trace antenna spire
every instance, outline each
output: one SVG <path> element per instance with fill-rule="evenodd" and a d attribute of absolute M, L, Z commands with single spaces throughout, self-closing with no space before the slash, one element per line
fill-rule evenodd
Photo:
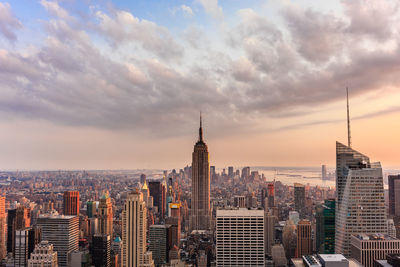
<path fill-rule="evenodd" d="M 200 121 L 199 136 L 199 141 L 203 142 L 201 141 L 203 141 L 203 137 L 202 122 L 202 114 L 200 110 Z"/>
<path fill-rule="evenodd" d="M 350 121 L 349 106 L 349 102 L 348 87 L 346 87 L 347 104 L 347 123 L 348 139 L 348 147 L 352 148 L 351 147 L 351 140 L 350 125 Z"/>

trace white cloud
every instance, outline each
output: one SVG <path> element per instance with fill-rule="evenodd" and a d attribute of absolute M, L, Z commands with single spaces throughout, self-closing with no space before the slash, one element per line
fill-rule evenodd
<path fill-rule="evenodd" d="M 223 17 L 224 16 L 222 7 L 218 5 L 218 0 L 197 0 L 197 2 L 198 2 L 202 5 L 206 12 L 212 16 L 217 19 L 222 19 Z"/>
<path fill-rule="evenodd" d="M 11 6 L 7 3 L 1 3 L 0 1 L 0 34 L 4 36 L 7 40 L 11 42 L 15 42 L 17 39 L 17 37 L 14 31 L 19 29 L 22 28 L 22 24 L 14 15 L 11 10 Z"/>
<path fill-rule="evenodd" d="M 183 5 L 180 6 L 181 9 L 185 17 L 192 17 L 194 14 L 192 9 L 190 8 L 192 7 L 187 6 L 183 4 Z"/>

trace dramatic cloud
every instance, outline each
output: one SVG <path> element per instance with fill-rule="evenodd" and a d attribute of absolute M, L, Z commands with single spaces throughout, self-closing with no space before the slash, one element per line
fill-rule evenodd
<path fill-rule="evenodd" d="M 17 35 L 13 32 L 15 31 L 21 28 L 22 28 L 22 24 L 14 15 L 11 10 L 10 4 L 6 3 L 1 3 L 0 1 L 0 34 L 2 35 L 11 42 L 15 42 L 17 39 Z"/>
<path fill-rule="evenodd" d="M 199 110 L 212 114 L 208 122 L 210 126 L 218 126 L 225 131 L 236 130 L 250 130 L 264 120 L 271 118 L 288 118 L 313 112 L 324 104 L 333 102 L 343 98 L 345 86 L 350 86 L 352 95 L 359 95 L 388 86 L 400 86 L 400 53 L 396 25 L 391 22 L 398 19 L 397 5 L 376 9 L 376 5 L 364 5 L 365 0 L 349 4 L 343 3 L 345 11 L 343 16 L 290 6 L 282 9 L 281 13 L 284 23 L 279 25 L 252 9 L 239 10 L 236 25 L 225 25 L 216 31 L 217 37 L 208 35 L 204 30 L 192 25 L 177 34 L 149 20 L 140 19 L 128 11 L 111 8 L 107 11 L 92 7 L 94 18 L 85 20 L 69 11 L 56 2 L 42 0 L 42 4 L 52 18 L 42 23 L 46 38 L 34 46 L 29 46 L 29 54 L 22 50 L 8 51 L 4 49 L 0 50 L 0 112 L 7 114 L 7 118 L 21 118 L 43 119 L 54 123 L 77 126 L 90 126 L 106 129 L 128 129 L 140 133 L 162 136 L 184 134 L 188 132 Z M 22 26 L 13 16 L 1 15 L 0 20 L 0 32 L 10 40 L 17 40 L 11 30 Z M 217 1 L 200 1 L 207 12 L 222 18 L 222 10 Z M 379 27 L 362 23 L 366 16 L 372 16 L 374 11 L 378 14 Z M 0 14 L 11 14 L 9 4 L 0 4 Z M 376 39 L 396 45 L 382 47 L 376 44 Z M 194 14 L 189 6 L 180 6 L 186 14 Z M 363 42 L 354 42 L 360 37 Z"/>

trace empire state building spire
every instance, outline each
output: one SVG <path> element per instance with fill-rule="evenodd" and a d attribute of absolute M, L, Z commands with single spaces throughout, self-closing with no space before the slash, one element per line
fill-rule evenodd
<path fill-rule="evenodd" d="M 203 142 L 203 136 L 202 121 L 202 115 L 200 111 L 200 120 L 199 135 L 199 141 L 202 142 Z"/>

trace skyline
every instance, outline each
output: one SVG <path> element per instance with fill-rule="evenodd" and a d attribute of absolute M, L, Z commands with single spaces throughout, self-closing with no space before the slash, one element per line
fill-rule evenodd
<path fill-rule="evenodd" d="M 153 1 L 136 1 L 128 4 L 123 1 L 0 1 L 0 81 L 0 126 L 0 170 L 89 169 L 170 169 L 190 165 L 192 143 L 196 140 L 199 110 L 203 112 L 205 138 L 210 148 L 210 166 L 335 166 L 335 141 L 347 141 L 346 120 L 346 87 L 349 87 L 352 146 L 382 163 L 383 168 L 399 168 L 400 157 L 395 148 L 400 147 L 398 119 L 400 110 L 399 69 L 399 32 L 395 27 L 400 18 L 399 5 L 376 0 L 344 2 L 335 0 L 325 6 L 306 1 L 293 2 L 287 1 L 223 1 L 210 0 L 157 2 Z M 372 15 L 378 23 L 367 23 Z"/>

